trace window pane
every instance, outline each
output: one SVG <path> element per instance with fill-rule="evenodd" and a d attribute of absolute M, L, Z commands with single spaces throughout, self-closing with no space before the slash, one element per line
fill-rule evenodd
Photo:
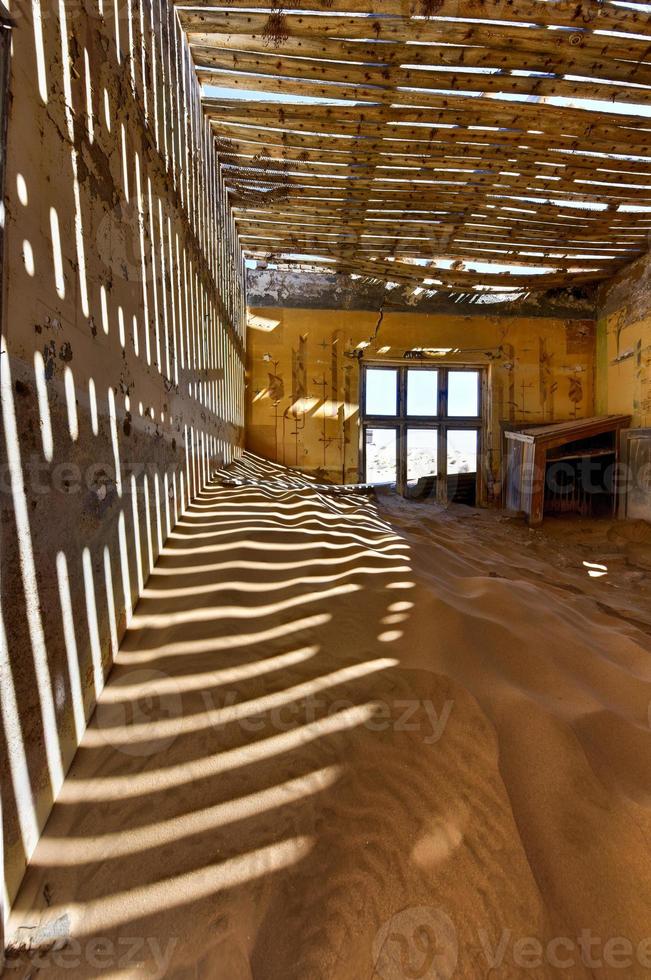
<path fill-rule="evenodd" d="M 365 478 L 366 482 L 376 484 L 396 484 L 396 448 L 397 434 L 395 429 L 381 428 L 366 428 L 365 433 L 366 447 L 366 473 Z"/>
<path fill-rule="evenodd" d="M 476 430 L 447 430 L 447 474 L 472 473 L 477 473 L 477 450 L 478 434 Z"/>
<path fill-rule="evenodd" d="M 479 371 L 450 371 L 448 375 L 448 415 L 469 417 L 478 415 L 479 407 Z"/>
<path fill-rule="evenodd" d="M 407 415 L 437 415 L 438 379 L 438 370 L 413 369 L 407 371 Z"/>
<path fill-rule="evenodd" d="M 365 411 L 367 415 L 397 415 L 397 369 L 366 369 L 366 394 Z"/>
<path fill-rule="evenodd" d="M 415 483 L 422 478 L 436 476 L 437 470 L 437 440 L 438 434 L 436 429 L 407 429 L 407 483 Z"/>

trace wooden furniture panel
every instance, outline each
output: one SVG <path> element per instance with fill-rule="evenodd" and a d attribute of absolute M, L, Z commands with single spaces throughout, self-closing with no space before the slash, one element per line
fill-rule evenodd
<path fill-rule="evenodd" d="M 651 521 L 651 428 L 624 429 L 621 434 L 621 457 L 626 485 L 619 497 L 619 515 L 624 518 Z"/>

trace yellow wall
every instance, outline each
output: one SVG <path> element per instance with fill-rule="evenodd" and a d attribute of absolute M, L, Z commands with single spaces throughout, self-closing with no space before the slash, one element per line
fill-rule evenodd
<path fill-rule="evenodd" d="M 488 489 L 497 496 L 499 472 L 500 420 L 539 422 L 589 416 L 594 410 L 593 374 L 595 329 L 593 321 L 548 319 L 385 313 L 375 338 L 378 312 L 268 308 L 249 310 L 247 365 L 247 446 L 255 453 L 338 482 L 358 480 L 358 407 L 359 361 L 345 355 L 371 338 L 363 357 L 402 358 L 405 349 L 415 347 L 478 348 L 477 352 L 448 355 L 444 360 L 487 365 L 489 377 L 489 393 L 486 465 Z"/>
<path fill-rule="evenodd" d="M 597 367 L 598 407 L 600 412 L 632 414 L 632 427 L 651 426 L 651 259 L 645 257 L 627 268 L 623 273 L 603 290 L 600 299 L 601 314 L 599 318 L 597 345 Z"/>

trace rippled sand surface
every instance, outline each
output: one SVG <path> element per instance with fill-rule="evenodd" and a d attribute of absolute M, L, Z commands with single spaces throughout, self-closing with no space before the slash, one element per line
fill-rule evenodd
<path fill-rule="evenodd" d="M 629 534 L 624 525 L 566 522 L 534 534 L 498 515 L 340 492 L 248 455 L 203 492 L 176 527 L 150 577 L 110 678 L 32 862 L 11 921 L 13 976 L 31 976 L 39 962 L 47 977 L 161 977 L 236 980 L 392 980 L 459 977 L 648 977 L 651 973 L 651 611 L 646 590 L 646 525 Z"/>

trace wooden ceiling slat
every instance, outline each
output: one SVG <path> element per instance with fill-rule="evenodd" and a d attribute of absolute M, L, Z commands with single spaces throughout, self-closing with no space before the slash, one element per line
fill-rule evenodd
<path fill-rule="evenodd" d="M 621 138 L 626 132 L 635 132 L 634 127 L 649 128 L 648 116 L 561 107 L 548 103 L 513 101 L 477 95 L 467 96 L 453 92 L 448 95 L 436 95 L 428 105 L 392 104 L 335 105 L 325 102 L 311 105 L 264 101 L 253 102 L 241 98 L 213 100 L 207 97 L 204 102 L 208 116 L 218 122 L 260 126 L 296 132 L 306 131 L 335 136 L 339 131 L 353 135 L 373 134 L 373 126 L 385 121 L 392 132 L 398 125 L 409 135 L 408 124 L 420 129 L 419 138 L 423 139 L 429 129 L 449 125 L 471 125 L 495 132 L 499 127 L 512 128 L 522 133 L 539 130 L 579 138 L 604 126 Z M 646 134 L 641 141 L 649 142 Z"/>
<path fill-rule="evenodd" d="M 384 139 L 379 135 L 341 140 L 314 137 L 309 134 L 287 134 L 287 143 L 282 134 L 266 129 L 248 129 L 229 123 L 216 122 L 214 128 L 219 147 L 228 148 L 228 144 L 221 141 L 230 138 L 255 138 L 272 146 L 292 146 L 297 149 L 315 149 L 315 142 L 345 147 L 359 158 L 362 154 L 383 153 L 387 152 L 428 154 L 446 148 L 453 152 L 471 155 L 482 153 L 489 159 L 491 154 L 524 152 L 549 153 L 549 160 L 571 160 L 576 156 L 582 156 L 585 144 L 573 137 L 555 138 L 545 134 L 530 135 L 502 130 L 498 133 L 480 133 L 465 126 L 438 132 L 431 140 L 410 138 L 409 134 L 418 134 L 418 130 L 406 127 L 398 129 L 398 134 L 392 129 Z M 624 148 L 621 142 L 604 138 L 593 132 L 589 145 L 590 151 L 606 155 L 595 159 L 595 166 L 605 163 L 612 154 L 621 155 Z M 644 157 L 644 164 L 650 160 L 651 140 L 649 145 L 630 147 L 628 153 Z M 421 138 L 427 130 L 420 130 Z"/>
<path fill-rule="evenodd" d="M 520 262 L 524 262 L 523 255 L 531 262 L 555 266 L 557 261 L 555 257 L 559 253 L 525 252 L 519 250 L 497 249 L 477 246 L 464 249 L 469 262 L 481 260 L 509 263 L 516 258 Z M 372 246 L 362 243 L 359 247 L 360 256 L 371 257 L 420 258 L 424 257 L 421 249 L 416 246 L 404 246 L 400 243 L 385 247 Z M 582 257 L 580 261 L 576 260 L 571 264 L 571 268 L 588 265 L 592 266 L 591 256 L 587 253 L 584 257 L 582 252 Z M 639 251 L 618 255 L 622 262 L 628 263 L 640 256 Z M 613 269 L 612 262 L 603 263 L 603 271 L 608 274 Z"/>
<path fill-rule="evenodd" d="M 491 196 L 505 196 L 549 198 L 565 198 L 589 205 L 616 201 L 633 205 L 651 202 L 651 188 L 635 189 L 619 186 L 605 186 L 565 181 L 535 183 L 535 178 L 502 177 L 491 174 L 441 174 L 421 180 L 393 178 L 389 176 L 370 179 L 364 176 L 349 175 L 346 179 L 337 180 L 330 175 L 295 176 L 290 174 L 259 176 L 257 171 L 238 169 L 225 169 L 224 173 L 227 183 L 243 190 L 268 184 L 273 187 L 286 189 L 288 193 L 325 192 L 335 197 L 344 194 L 369 194 L 397 196 L 423 200 L 439 199 L 441 195 L 474 195 L 482 191 Z"/>
<path fill-rule="evenodd" d="M 592 246 L 590 239 L 581 241 L 580 231 L 573 235 L 573 240 L 577 244 L 569 245 L 565 243 L 559 244 L 558 236 L 541 238 L 530 228 L 520 231 L 509 228 L 501 235 L 489 235 L 477 232 L 473 234 L 476 229 L 449 224 L 432 229 L 422 228 L 420 232 L 424 240 L 430 242 L 465 240 L 470 240 L 482 242 L 486 240 L 495 245 L 516 241 L 519 247 L 528 248 L 552 246 L 559 250 L 583 252 L 596 249 L 610 253 L 617 250 L 639 252 L 639 246 L 622 246 L 608 247 L 604 245 Z M 360 233 L 359 242 L 366 236 L 375 232 L 366 226 L 351 228 L 348 225 L 333 223 L 329 225 L 307 226 L 306 230 L 317 233 L 319 229 L 336 233 L 343 237 L 351 234 L 355 230 Z M 389 226 L 378 230 L 377 234 L 389 238 L 398 238 L 404 232 L 397 232 Z M 249 223 L 239 222 L 238 227 L 243 230 L 262 229 L 267 227 L 259 222 Z M 283 226 L 293 232 L 301 232 L 305 226 L 298 224 L 288 224 Z M 374 240 L 368 237 L 367 241 Z"/>
<path fill-rule="evenodd" d="M 267 242 L 270 249 L 293 249 L 297 251 L 309 251 L 313 248 L 327 248 L 337 246 L 337 242 L 331 238 L 287 233 L 279 235 L 245 231 L 239 235 L 242 242 L 250 242 L 254 245 Z M 541 256 L 532 258 L 532 264 L 551 265 L 558 269 L 567 269 L 579 267 L 588 267 L 598 269 L 606 269 L 612 267 L 612 260 L 596 257 L 588 259 L 566 258 L 545 258 Z M 431 259 L 445 258 L 463 262 L 476 261 L 477 257 L 468 250 L 446 249 L 445 255 L 437 253 L 434 247 L 427 252 L 427 257 Z M 340 243 L 338 247 L 339 253 L 353 258 L 357 250 L 364 251 L 365 245 Z M 372 248 L 376 251 L 386 253 L 391 251 L 390 244 L 384 247 L 377 245 L 372 247 L 369 243 L 368 248 Z M 510 252 L 509 262 L 521 264 L 516 252 Z M 509 254 L 506 249 L 503 254 Z"/>
<path fill-rule="evenodd" d="M 530 270 L 522 273 L 492 273 L 481 275 L 473 271 L 456 271 L 408 264 L 404 262 L 388 262 L 376 261 L 339 259 L 334 252 L 331 257 L 336 259 L 334 268 L 350 272 L 365 273 L 378 278 L 401 283 L 420 285 L 426 279 L 435 279 L 450 287 L 457 288 L 462 287 L 466 288 L 474 286 L 478 280 L 496 286 L 518 286 L 528 289 L 532 289 L 532 279 L 539 280 L 542 288 L 554 285 L 563 285 L 567 283 L 568 273 L 532 273 Z M 571 273 L 571 281 L 578 284 L 597 281 L 603 277 L 603 272 L 589 272 Z M 263 258 L 269 255 L 267 251 L 251 249 L 251 255 Z M 535 267 L 550 263 L 535 263 Z M 613 272 L 619 267 L 614 265 Z M 283 249 L 276 250 L 282 254 Z M 324 253 L 323 258 L 330 257 Z"/>
<path fill-rule="evenodd" d="M 587 230 L 599 240 L 603 240 L 604 235 L 615 241 L 628 242 L 638 248 L 640 240 L 636 239 L 630 239 L 620 235 L 611 225 L 603 224 L 589 226 L 572 221 L 563 223 L 563 235 L 568 238 L 588 240 Z M 540 230 L 540 224 L 533 220 L 518 222 L 504 222 L 504 228 L 511 237 L 525 233 L 534 234 Z M 441 226 L 437 231 L 440 236 L 459 234 L 464 228 L 462 214 L 457 223 L 445 227 Z M 646 235 L 642 240 L 642 247 L 646 246 Z M 346 226 L 342 218 L 341 229 L 345 230 Z M 558 240 L 558 219 L 555 223 L 557 228 L 557 242 Z"/>
<path fill-rule="evenodd" d="M 300 10 L 309 14 L 336 15 L 348 14 L 426 19 L 430 24 L 448 16 L 512 21 L 516 6 L 512 3 L 493 0 L 466 0 L 462 11 L 457 0 L 444 0 L 435 11 L 427 10 L 427 3 L 421 0 L 314 0 L 300 0 Z M 543 23 L 558 23 L 557 17 L 569 18 L 572 26 L 587 28 L 599 26 L 595 22 L 607 11 L 613 8 L 613 0 L 556 0 L 550 13 L 550 4 L 543 0 L 518 0 L 517 11 L 523 21 Z M 261 0 L 255 4 L 250 0 L 202 0 L 198 3 L 193 0 L 191 6 L 210 6 L 221 9 L 235 10 L 243 8 L 248 11 L 254 8 L 268 14 L 279 8 L 291 12 L 292 2 L 283 4 L 276 0 Z M 647 0 L 629 0 L 633 11 L 643 13 Z M 293 7 L 299 7 L 299 2 L 294 2 Z M 184 6 L 183 0 L 179 0 L 179 6 Z"/>
<path fill-rule="evenodd" d="M 611 256 L 631 254 L 641 251 L 639 247 L 623 247 L 607 248 L 603 246 L 595 247 L 585 244 L 566 245 L 558 242 L 533 240 L 528 242 L 511 234 L 502 238 L 486 239 L 479 236 L 474 237 L 465 232 L 456 233 L 451 229 L 434 234 L 425 234 L 403 237 L 398 233 L 393 234 L 387 228 L 384 233 L 371 235 L 363 230 L 356 240 L 359 247 L 363 246 L 384 249 L 394 246 L 417 247 L 423 256 L 441 255 L 447 250 L 454 252 L 456 257 L 467 248 L 481 246 L 487 248 L 510 248 L 512 243 L 517 249 L 532 252 L 543 251 L 570 255 L 591 255 L 596 260 Z M 281 241 L 283 237 L 300 238 L 326 242 L 337 239 L 344 245 L 347 241 L 352 241 L 353 230 L 342 227 L 337 232 L 337 225 L 327 229 L 297 226 L 278 227 L 255 224 L 240 225 L 240 232 L 248 237 L 272 238 L 276 237 Z"/>
<path fill-rule="evenodd" d="M 364 198 L 359 205 L 352 201 L 335 201 L 320 198 L 295 200 L 290 202 L 278 200 L 254 201 L 242 205 L 233 199 L 233 207 L 236 217 L 247 211 L 288 214 L 288 210 L 297 215 L 316 214 L 334 219 L 369 220 L 382 216 L 391 221 L 395 215 L 400 220 L 407 220 L 410 215 L 420 218 L 424 216 L 432 220 L 439 216 L 442 222 L 453 222 L 460 219 L 478 221 L 484 216 L 486 224 L 492 223 L 500 226 L 509 221 L 515 224 L 526 223 L 539 226 L 541 230 L 552 228 L 558 230 L 558 219 L 568 221 L 586 228 L 586 235 L 598 228 L 622 228 L 621 217 L 633 219 L 640 218 L 648 219 L 649 215 L 621 214 L 609 210 L 594 211 L 563 208 L 530 203 L 507 202 L 504 209 L 495 204 L 490 207 L 476 196 L 472 208 L 467 208 L 458 198 L 454 204 L 441 199 L 432 204 L 424 200 L 381 202 L 368 204 Z M 651 227 L 647 222 L 638 221 L 634 227 Z"/>
<path fill-rule="evenodd" d="M 217 146 L 223 161 L 256 160 L 295 168 L 306 164 L 335 166 L 335 170 L 352 165 L 365 166 L 376 153 L 386 165 L 403 165 L 416 168 L 459 164 L 463 166 L 474 164 L 481 168 L 500 166 L 506 168 L 507 164 L 549 166 L 550 171 L 598 174 L 610 174 L 605 179 L 619 179 L 623 182 L 640 182 L 640 178 L 651 177 L 651 162 L 607 160 L 559 153 L 552 149 L 495 147 L 488 159 L 472 147 L 450 145 L 443 147 L 433 143 L 425 152 L 413 153 L 397 150 L 394 146 L 383 149 L 382 141 L 377 141 L 368 148 L 355 144 L 355 148 L 348 151 L 337 151 L 318 148 L 305 148 L 261 142 L 225 139 Z"/>
<path fill-rule="evenodd" d="M 509 139 L 527 145 L 541 144 L 565 146 L 570 149 L 612 147 L 608 152 L 651 156 L 651 119 L 624 116 L 621 123 L 598 113 L 582 113 L 580 119 L 574 118 L 569 110 L 567 120 L 545 111 L 556 107 L 525 103 L 513 103 L 509 113 L 494 109 L 495 103 L 477 96 L 471 100 L 463 99 L 462 107 L 452 98 L 447 106 L 433 107 L 424 125 L 408 126 L 410 113 L 395 114 L 400 121 L 376 122 L 372 117 L 354 122 L 343 121 L 336 125 L 330 116 L 324 118 L 323 125 L 317 115 L 311 122 L 292 119 L 277 120 L 275 126 L 283 129 L 293 144 L 302 131 L 315 138 L 315 133 L 325 139 L 332 137 L 343 146 L 347 140 L 338 140 L 337 135 L 357 140 L 387 138 L 403 141 L 414 139 L 422 143 L 428 142 L 423 138 L 429 133 L 431 140 L 448 141 L 461 134 L 443 126 L 458 126 L 464 129 L 464 142 L 490 145 Z M 212 119 L 216 126 L 228 131 L 239 125 L 242 130 L 260 125 L 259 133 L 268 130 L 270 139 L 274 132 L 274 117 L 267 117 L 268 121 L 252 116 L 226 120 Z M 504 127 L 497 131 L 481 130 L 482 121 L 487 101 L 493 114 L 495 127 Z M 544 140 L 537 140 L 537 136 L 546 136 Z M 327 132 L 320 131 L 327 126 Z"/>
<path fill-rule="evenodd" d="M 440 202 L 444 200 L 465 201 L 477 204 L 482 197 L 490 203 L 520 201 L 526 206 L 542 205 L 547 209 L 549 199 L 566 201 L 577 208 L 587 210 L 593 205 L 640 205 L 651 206 L 651 189 L 645 191 L 627 190 L 620 187 L 598 188 L 599 194 L 591 193 L 592 187 L 581 185 L 566 187 L 541 183 L 536 185 L 512 178 L 510 182 L 493 180 L 482 183 L 477 179 L 464 184 L 451 182 L 416 186 L 407 182 L 400 185 L 391 184 L 378 188 L 374 182 L 360 181 L 353 186 L 348 183 L 332 190 L 326 178 L 319 184 L 312 182 L 307 186 L 280 184 L 273 187 L 289 188 L 286 195 L 293 197 L 298 193 L 309 196 L 312 191 L 326 197 L 335 198 L 366 200 L 371 194 L 386 195 L 388 200 L 401 204 L 403 200 Z M 256 184 L 237 181 L 228 184 L 237 192 L 246 195 L 248 189 L 252 189 L 251 197 L 257 198 Z"/>
<path fill-rule="evenodd" d="M 385 235 L 381 240 L 364 238 L 359 242 L 347 241 L 345 236 L 338 235 L 336 231 L 327 232 L 323 231 L 313 233 L 309 230 L 289 229 L 280 232 L 275 229 L 266 230 L 262 228 L 245 227 L 241 229 L 242 241 L 267 240 L 273 244 L 305 242 L 319 243 L 325 246 L 338 243 L 344 251 L 349 248 L 370 248 L 378 250 L 390 251 L 392 247 L 410 247 L 410 240 Z M 465 260 L 468 249 L 481 247 L 483 251 L 500 250 L 516 255 L 516 251 L 508 248 L 508 241 L 503 241 L 500 246 L 495 242 L 471 242 L 461 245 L 455 244 L 453 237 L 446 235 L 436 239 L 423 238 L 425 245 L 417 246 L 424 258 L 448 258 Z M 565 265 L 608 266 L 611 260 L 597 253 L 588 257 L 578 259 L 576 255 L 587 256 L 584 250 L 578 249 L 576 254 L 570 252 L 563 258 L 564 250 L 562 246 L 548 247 L 534 246 L 524 246 L 525 251 L 532 253 L 547 253 L 559 256 L 552 264 Z M 634 254 L 635 250 L 629 250 L 628 254 Z"/>
<path fill-rule="evenodd" d="M 609 228 L 612 235 L 616 229 L 606 224 L 587 224 L 581 216 L 567 211 L 561 214 L 559 210 L 552 208 L 545 208 L 540 211 L 534 211 L 526 216 L 532 219 L 532 225 L 543 213 L 551 219 L 552 224 L 556 223 L 559 235 L 567 235 L 581 230 L 603 234 Z M 512 215 L 496 208 L 496 210 L 489 213 L 496 218 L 500 214 L 506 227 L 514 226 L 518 228 L 523 227 L 520 223 L 512 220 Z M 345 203 L 352 207 L 357 207 L 361 214 L 364 204 L 363 200 L 356 202 L 334 202 L 327 200 L 328 205 L 335 203 Z M 456 229 L 462 227 L 465 219 L 463 214 L 459 214 Z M 464 206 L 467 201 L 456 199 L 456 207 Z M 297 199 L 299 203 L 305 204 L 306 198 Z M 404 206 L 407 210 L 409 202 L 401 202 Z M 310 199 L 306 200 L 310 204 Z"/>
<path fill-rule="evenodd" d="M 368 224 L 354 225 L 308 221 L 283 223 L 282 219 L 273 220 L 258 218 L 238 221 L 238 228 L 245 231 L 264 230 L 271 232 L 287 229 L 293 232 L 304 232 L 312 234 L 333 233 L 341 236 L 350 235 L 355 231 L 360 232 L 359 237 L 372 241 L 399 240 L 407 242 L 413 240 L 432 242 L 441 240 L 483 243 L 496 246 L 500 244 L 512 242 L 523 248 L 547 247 L 568 252 L 578 251 L 611 252 L 619 250 L 631 251 L 630 247 L 612 246 L 574 240 L 572 244 L 565 242 L 559 243 L 557 235 L 536 236 L 530 232 L 516 235 L 510 228 L 501 234 L 480 231 L 472 227 L 454 231 L 457 225 L 431 226 L 414 224 L 406 227 L 403 223 L 386 223 L 377 227 Z"/>
<path fill-rule="evenodd" d="M 629 81 L 630 71 L 623 63 L 604 80 L 593 82 L 586 80 L 576 81 L 560 77 L 546 78 L 505 74 L 498 58 L 485 53 L 485 64 L 458 64 L 459 58 L 455 60 L 454 52 L 465 49 L 445 48 L 448 53 L 447 63 L 431 64 L 421 69 L 393 68 L 398 86 L 428 89 L 454 89 L 483 92 L 488 91 L 531 95 L 604 100 L 616 103 L 651 104 L 651 88 L 623 87 L 622 81 Z M 364 86 L 377 85 L 391 93 L 391 88 L 387 86 L 387 66 L 354 65 L 238 53 L 234 55 L 203 47 L 196 47 L 192 49 L 200 80 L 210 83 L 215 71 L 218 85 L 221 78 L 241 77 L 244 88 L 251 80 L 251 87 L 256 87 L 249 73 L 270 76 L 284 85 L 285 79 L 313 83 L 331 84 L 335 98 L 340 85 L 345 84 L 354 92 L 364 91 Z M 641 81 L 648 83 L 651 75 L 650 69 L 638 75 L 637 84 Z M 533 70 L 551 73 L 551 67 L 538 63 Z M 489 70 L 500 69 L 501 74 L 485 74 Z M 519 70 L 529 70 L 526 64 L 520 64 Z M 478 67 L 484 68 L 482 72 L 472 71 Z M 325 90 L 319 86 L 319 95 Z"/>
<path fill-rule="evenodd" d="M 527 102 L 515 102 L 529 116 L 532 108 L 568 120 L 578 120 L 585 125 L 585 116 L 611 120 L 613 115 L 602 107 L 607 103 L 621 102 L 627 105 L 648 104 L 648 90 L 557 80 L 507 75 L 439 73 L 436 84 L 430 76 L 429 85 L 424 72 L 419 72 L 416 80 L 413 72 L 400 72 L 397 88 L 372 82 L 351 85 L 341 82 L 328 82 L 273 75 L 258 75 L 229 71 L 209 71 L 198 67 L 197 72 L 200 83 L 249 91 L 264 92 L 302 98 L 335 99 L 358 103 L 433 107 L 445 105 L 451 101 L 479 102 L 482 95 L 466 96 L 462 92 L 492 93 L 491 109 L 497 114 L 514 104 L 497 96 L 518 95 L 524 98 L 557 96 L 570 99 L 598 100 L 601 110 L 582 107 L 578 104 L 567 107 Z M 622 118 L 632 126 L 647 121 L 644 116 L 631 114 Z"/>
<path fill-rule="evenodd" d="M 277 57 L 290 56 L 342 62 L 350 61 L 395 63 L 400 60 L 404 45 L 399 42 L 393 44 L 383 43 L 382 44 L 347 41 L 325 37 L 315 38 L 310 37 L 288 38 L 277 48 L 270 44 L 268 39 L 262 36 L 197 32 L 189 31 L 188 36 L 191 47 L 199 46 L 229 52 L 236 51 L 250 53 L 258 53 Z"/>
<path fill-rule="evenodd" d="M 359 159 L 352 156 L 346 161 L 334 164 L 322 162 L 314 157 L 289 160 L 275 159 L 260 155 L 222 153 L 222 160 L 228 168 L 233 167 L 243 174 L 248 167 L 269 175 L 277 174 L 325 176 L 342 177 L 351 174 L 359 177 L 372 173 L 387 177 L 415 180 L 458 173 L 461 180 L 463 174 L 486 183 L 496 180 L 501 182 L 504 174 L 515 173 L 522 177 L 539 181 L 539 187 L 570 186 L 576 189 L 575 181 L 597 181 L 635 190 L 642 185 L 651 191 L 651 171 L 632 173 L 627 170 L 612 170 L 577 165 L 569 157 L 570 163 L 540 161 L 540 153 L 527 158 L 522 153 L 515 157 L 493 157 L 483 162 L 465 158 L 432 154 L 423 166 L 396 154 Z M 599 185 L 582 184 L 584 189 L 592 186 L 595 196 L 599 197 Z"/>
<path fill-rule="evenodd" d="M 256 217 L 255 221 L 238 220 L 239 231 L 250 232 L 260 230 L 288 229 L 292 232 L 315 234 L 332 232 L 341 236 L 350 235 L 355 230 L 360 232 L 359 241 L 391 241 L 407 243 L 413 241 L 435 243 L 444 239 L 449 242 L 480 244 L 495 247 L 512 243 L 520 249 L 543 249 L 573 253 L 613 254 L 617 252 L 634 254 L 640 249 L 630 247 L 594 244 L 593 240 L 559 243 L 558 236 L 537 237 L 530 233 L 515 236 L 510 229 L 500 234 L 482 233 L 466 228 L 451 235 L 458 226 L 450 225 L 442 228 L 414 225 L 406 228 L 403 224 L 384 224 L 376 228 L 367 224 L 357 225 L 342 225 L 337 232 L 337 224 L 315 223 L 310 221 L 285 223 L 281 220 L 273 221 Z M 421 252 L 427 247 L 419 243 L 418 247 Z"/>
<path fill-rule="evenodd" d="M 350 237 L 356 235 L 358 240 L 363 236 L 372 236 L 373 230 L 365 228 L 350 228 L 344 223 L 333 222 L 330 226 L 322 225 L 323 234 L 336 234 Z M 432 230 L 426 237 L 431 241 L 445 239 L 450 241 L 462 233 L 464 228 L 458 223 Z M 586 230 L 583 226 L 569 220 L 564 229 L 568 237 L 575 237 Z M 520 232 L 520 226 L 516 226 L 517 230 L 509 229 L 512 239 Z M 593 231 L 603 232 L 605 228 L 596 226 Z M 310 228 L 310 232 L 318 233 L 319 229 Z M 287 228 L 293 230 L 293 226 L 288 224 Z M 260 225 L 261 230 L 265 230 L 264 226 Z M 275 231 L 273 225 L 271 230 Z"/>
<path fill-rule="evenodd" d="M 204 97 L 242 245 L 249 256 L 314 255 L 316 266 L 414 284 L 435 276 L 445 289 L 466 290 L 480 280 L 529 288 L 536 265 L 552 270 L 535 280 L 543 286 L 604 278 L 646 247 L 651 222 L 651 136 L 651 19 L 643 4 L 620 5 L 609 0 L 441 0 L 435 16 L 423 17 L 424 0 L 304 0 L 299 10 L 280 10 L 268 0 L 253 7 L 241 0 L 229 0 L 221 9 L 199 0 L 189 8 L 179 4 L 179 16 L 188 33 L 199 80 L 220 90 L 219 97 Z M 434 254 L 448 257 L 455 269 L 435 270 L 408 262 L 409 257 L 431 258 Z M 483 274 L 467 267 L 477 262 L 516 267 L 516 273 Z"/>
<path fill-rule="evenodd" d="M 405 46 L 400 46 L 405 64 L 423 66 L 420 70 L 403 70 L 407 77 L 427 74 L 429 69 L 454 68 L 461 72 L 472 68 L 527 71 L 550 74 L 583 76 L 608 82 L 624 82 L 649 85 L 651 80 L 651 64 L 643 62 L 632 62 L 630 50 L 626 61 L 600 57 L 575 57 L 570 59 L 555 46 L 544 52 L 526 52 L 514 48 L 468 47 L 444 45 L 424 46 L 417 52 L 405 51 Z M 266 51 L 252 53 L 197 44 L 190 46 L 197 67 L 218 68 L 228 71 L 242 71 L 336 81 L 349 81 L 355 85 L 375 81 L 381 85 L 383 75 L 391 68 L 400 68 L 400 58 L 398 62 L 382 59 L 364 63 L 364 58 L 353 64 Z M 609 98 L 608 94 L 603 93 L 601 98 Z"/>
<path fill-rule="evenodd" d="M 585 150 L 607 154 L 633 154 L 651 158 L 651 132 L 637 135 L 648 137 L 647 142 L 627 146 L 625 140 L 629 132 L 625 130 L 610 136 L 595 129 L 590 132 L 589 139 L 583 140 L 575 136 L 503 130 L 496 132 L 485 132 L 462 125 L 454 129 L 431 128 L 431 140 L 423 139 L 428 129 L 386 125 L 382 137 L 382 128 L 378 126 L 375 133 L 367 136 L 360 135 L 359 128 L 342 123 L 340 133 L 348 129 L 347 139 L 316 137 L 312 134 L 271 130 L 267 128 L 250 128 L 233 122 L 212 119 L 213 127 L 218 139 L 232 137 L 255 138 L 273 145 L 283 146 L 290 142 L 293 146 L 313 148 L 316 142 L 347 147 L 359 146 L 370 149 L 381 141 L 383 146 L 390 146 L 398 150 L 426 153 L 433 147 L 447 145 L 462 145 L 474 150 L 490 153 L 497 147 L 527 147 L 570 152 L 558 155 L 571 157 L 571 152 Z"/>
<path fill-rule="evenodd" d="M 449 21 L 429 21 L 429 36 L 427 43 L 411 39 L 407 46 L 401 42 L 379 42 L 347 41 L 326 37 L 289 37 L 278 47 L 271 46 L 267 38 L 253 35 L 206 33 L 189 33 L 190 44 L 231 52 L 241 52 L 279 58 L 297 57 L 340 62 L 360 62 L 383 63 L 389 66 L 405 63 L 435 64 L 443 57 L 456 57 L 460 54 L 466 64 L 472 64 L 472 57 L 477 53 L 491 52 L 495 57 L 532 58 L 544 59 L 545 64 L 557 64 L 559 72 L 569 74 L 593 74 L 579 69 L 599 69 L 599 65 L 615 66 L 621 61 L 627 63 L 631 72 L 647 69 L 651 50 L 651 39 L 630 35 L 625 37 L 561 31 L 512 24 L 477 24 Z M 528 68 L 527 64 L 513 62 L 513 67 Z"/>
<path fill-rule="evenodd" d="M 381 0 L 381 14 L 366 16 L 346 16 L 346 12 L 355 13 L 349 4 L 329 7 L 325 16 L 323 7 L 319 8 L 320 14 L 283 12 L 281 32 L 269 25 L 270 12 L 259 12 L 211 9 L 209 0 L 193 0 L 192 9 L 179 3 L 176 7 L 185 30 L 227 34 L 259 35 L 274 43 L 281 37 L 335 37 L 406 41 L 430 39 L 430 27 L 440 28 L 441 18 L 448 16 L 460 18 L 460 0 L 443 0 L 433 18 L 403 16 L 404 6 L 398 2 L 390 11 L 391 0 Z M 501 2 L 497 0 L 487 3 L 482 0 L 463 0 L 463 14 L 466 21 L 517 21 L 533 24 L 575 28 L 578 33 L 595 30 L 649 35 L 649 15 L 641 4 L 640 9 L 620 7 L 610 2 L 567 0 L 549 3 L 532 0 L 518 0 L 517 4 Z"/>

